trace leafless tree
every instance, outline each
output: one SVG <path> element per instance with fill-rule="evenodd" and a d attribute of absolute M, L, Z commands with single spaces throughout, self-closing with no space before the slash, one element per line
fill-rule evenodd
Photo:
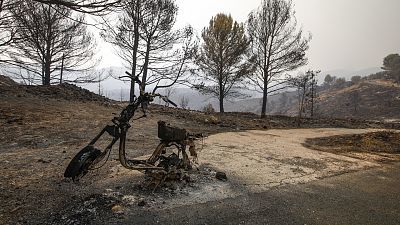
<path fill-rule="evenodd" d="M 155 84 L 155 88 L 153 90 L 153 94 L 158 89 L 171 87 L 176 84 L 180 84 L 187 85 L 188 81 L 187 77 L 188 73 L 192 68 L 191 66 L 197 49 L 197 41 L 194 36 L 192 27 L 189 26 L 176 32 L 175 33 L 170 40 L 173 40 L 169 45 L 166 40 L 159 42 L 151 48 L 146 50 L 150 50 L 148 69 L 150 72 L 147 77 L 145 85 L 150 85 Z M 145 57 L 144 68 L 147 65 Z M 143 73 L 142 80 L 142 84 L 145 77 Z M 152 40 L 151 42 L 147 42 L 147 44 L 153 44 Z"/>
<path fill-rule="evenodd" d="M 297 92 L 298 102 L 298 119 L 299 125 L 304 113 L 306 113 L 307 107 L 307 106 L 314 107 L 314 103 L 311 101 L 314 101 L 314 95 L 313 88 L 316 84 L 315 81 L 315 77 L 318 72 L 319 74 L 319 71 L 314 71 L 309 70 L 305 74 L 301 74 L 295 77 L 289 77 L 287 78 L 289 86 L 296 88 Z M 313 112 L 313 108 L 310 108 L 310 111 Z"/>
<path fill-rule="evenodd" d="M 35 83 L 40 83 L 44 85 L 48 85 L 60 80 L 59 73 L 63 68 L 64 72 L 74 73 L 87 71 L 91 69 L 95 66 L 96 62 L 93 58 L 95 46 L 95 42 L 91 34 L 87 32 L 84 22 L 84 15 L 74 16 L 71 9 L 61 6 L 52 6 L 35 2 L 36 1 L 27 0 L 22 2 L 12 10 L 13 19 L 18 28 L 16 36 L 19 40 L 11 45 L 11 51 L 7 53 L 12 60 L 10 63 L 23 69 L 36 76 Z M 76 77 L 68 79 L 62 78 L 67 81 L 79 82 L 86 81 L 94 81 L 96 77 L 85 76 L 80 78 Z M 73 17 L 74 20 L 68 19 Z"/>
<path fill-rule="evenodd" d="M 257 71 L 250 78 L 251 82 L 255 85 L 256 90 L 260 90 L 263 94 L 261 118 L 265 117 L 267 102 L 267 95 L 282 88 L 281 84 L 286 82 L 280 78 L 286 72 L 291 71 L 308 63 L 304 53 L 308 50 L 311 36 L 306 37 L 303 33 L 302 29 L 297 29 L 297 24 L 291 0 L 263 0 L 259 8 L 250 13 L 247 22 L 247 28 L 251 43 L 251 53 L 249 57 L 251 62 L 257 67 Z"/>
<path fill-rule="evenodd" d="M 315 101 L 317 98 L 317 80 L 316 78 L 320 71 L 307 71 L 311 76 L 311 84 L 309 96 L 310 112 L 310 117 L 313 118 L 315 113 Z"/>
<path fill-rule="evenodd" d="M 143 0 L 134 0 L 130 1 L 122 1 L 123 6 L 120 14 L 117 19 L 117 24 L 112 24 L 103 18 L 104 29 L 101 33 L 102 38 L 106 41 L 114 45 L 118 49 L 117 52 L 118 56 L 127 64 L 126 66 L 129 70 L 132 76 L 136 76 L 136 74 L 141 72 L 139 70 L 137 73 L 137 64 L 139 60 L 139 42 L 140 38 L 139 33 L 139 27 L 143 9 Z M 135 91 L 135 82 L 131 79 L 130 96 L 130 102 L 134 101 Z"/>
<path fill-rule="evenodd" d="M 196 44 L 193 38 L 193 31 L 191 27 L 180 30 L 173 30 L 177 12 L 177 7 L 173 0 L 134 0 L 130 1 L 123 1 L 123 6 L 121 14 L 119 15 L 117 24 L 113 25 L 106 21 L 102 37 L 117 48 L 117 54 L 126 63 L 126 67 L 130 70 L 131 76 L 139 76 L 142 82 L 141 89 L 143 90 L 149 85 L 156 84 L 156 89 L 169 87 L 176 83 L 183 82 L 182 76 L 188 68 L 188 62 L 192 57 Z M 135 83 L 131 81 L 130 101 L 134 101 L 134 95 Z"/>
<path fill-rule="evenodd" d="M 121 0 L 33 0 L 33 1 L 51 6 L 56 10 L 59 8 L 56 6 L 63 6 L 75 11 L 75 12 L 86 13 L 94 15 L 102 15 L 106 14 L 120 6 Z M 9 57 L 4 57 L 6 48 L 12 41 L 16 41 L 15 37 L 17 28 L 13 22 L 12 19 L 11 9 L 19 6 L 25 0 L 0 0 L 0 54 L 3 58 L 0 58 L 0 62 L 7 61 Z M 69 18 L 73 20 L 76 18 Z"/>
<path fill-rule="evenodd" d="M 360 94 L 358 90 L 354 90 L 356 91 L 351 92 L 349 98 L 350 96 L 350 101 L 353 107 L 353 113 L 356 114 L 358 113 L 359 106 L 360 104 L 361 98 Z"/>
<path fill-rule="evenodd" d="M 59 6 L 63 6 L 73 10 L 77 12 L 93 14 L 98 15 L 103 15 L 103 14 L 108 12 L 116 7 L 119 7 L 122 0 L 32 0 L 43 4 Z"/>
<path fill-rule="evenodd" d="M 187 108 L 189 104 L 189 99 L 183 95 L 184 96 L 181 96 L 179 104 L 182 109 L 187 109 Z"/>
<path fill-rule="evenodd" d="M 141 89 L 144 90 L 147 85 L 155 84 L 156 86 L 153 90 L 153 92 L 160 88 L 167 88 L 172 86 L 177 83 L 182 84 L 186 83 L 184 76 L 190 67 L 188 63 L 192 60 L 198 43 L 194 40 L 193 29 L 189 26 L 179 30 L 173 30 L 178 10 L 178 8 L 173 0 L 147 0 L 145 8 L 149 9 L 141 21 L 141 26 L 142 32 L 139 34 L 144 41 L 144 50 L 143 55 L 144 57 L 142 73 L 142 85 Z"/>
<path fill-rule="evenodd" d="M 171 99 L 171 97 L 175 92 L 175 88 L 171 86 L 172 87 L 165 88 L 164 91 L 164 95 L 169 99 Z M 169 106 L 169 102 L 165 102 L 165 106 Z"/>
<path fill-rule="evenodd" d="M 18 1 L 14 1 L 0 0 L 0 53 L 1 55 L 4 51 L 6 46 L 8 46 L 13 40 L 15 36 L 16 30 L 15 26 L 13 25 L 12 18 L 11 9 L 12 9 L 17 5 Z"/>
<path fill-rule="evenodd" d="M 201 111 L 202 111 L 206 114 L 214 114 L 215 112 L 215 110 L 212 104 L 210 103 L 207 104 L 203 107 Z"/>

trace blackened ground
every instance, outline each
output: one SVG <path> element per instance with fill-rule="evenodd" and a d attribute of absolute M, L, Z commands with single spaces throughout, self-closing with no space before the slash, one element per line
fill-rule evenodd
<path fill-rule="evenodd" d="M 117 152 L 113 151 L 109 162 L 100 170 L 89 174 L 79 183 L 75 184 L 63 178 L 64 170 L 73 156 L 89 142 L 116 114 L 120 113 L 127 103 L 116 103 L 71 85 L 63 85 L 51 87 L 40 87 L 22 86 L 5 79 L 0 79 L 0 201 L 0 224 L 53 224 L 63 220 L 54 220 L 62 208 L 80 206 L 78 203 L 94 204 L 109 211 L 109 203 L 113 198 L 101 197 L 105 188 L 119 188 L 118 179 L 126 179 L 119 182 L 125 184 L 127 189 L 141 181 L 133 177 L 130 171 L 123 170 L 118 171 L 119 165 Z M 147 118 L 131 122 L 132 126 L 128 134 L 127 147 L 129 158 L 150 154 L 160 142 L 157 136 L 157 121 L 163 120 L 175 126 L 184 128 L 191 132 L 201 132 L 206 134 L 253 129 L 285 128 L 297 128 L 298 124 L 296 118 L 275 116 L 260 119 L 258 115 L 247 113 L 206 114 L 196 111 L 191 111 L 151 105 Z M 399 128 L 399 124 L 352 120 L 318 119 L 304 119 L 301 124 L 302 128 L 313 127 L 383 128 Z M 83 224 L 87 222 L 78 211 L 71 224 Z M 198 219 L 199 223 L 214 217 L 210 214 Z M 211 210 L 210 206 L 219 203 L 210 203 L 199 210 Z M 96 216 L 100 221 L 107 220 L 107 214 Z M 195 206 L 189 206 L 188 215 Z M 101 140 L 99 144 L 104 144 L 107 140 Z M 226 216 L 232 215 L 228 209 Z M 266 202 L 274 200 L 266 198 Z M 223 202 L 231 203 L 229 199 Z"/>
<path fill-rule="evenodd" d="M 307 139 L 304 145 L 311 148 L 318 150 L 324 150 L 337 153 L 344 152 L 354 151 L 355 152 L 364 152 L 387 153 L 391 153 L 400 154 L 400 133 L 392 131 L 381 131 L 375 132 L 361 134 L 345 135 L 326 137 Z"/>

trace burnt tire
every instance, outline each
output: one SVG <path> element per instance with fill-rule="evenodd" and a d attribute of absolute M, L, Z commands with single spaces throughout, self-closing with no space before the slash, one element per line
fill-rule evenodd
<path fill-rule="evenodd" d="M 87 146 L 81 150 L 71 161 L 67 167 L 64 173 L 64 177 L 68 178 L 72 178 L 73 181 L 77 181 L 80 178 L 87 174 L 88 170 L 95 160 L 95 159 L 101 155 L 101 151 L 97 149 L 92 146 Z"/>

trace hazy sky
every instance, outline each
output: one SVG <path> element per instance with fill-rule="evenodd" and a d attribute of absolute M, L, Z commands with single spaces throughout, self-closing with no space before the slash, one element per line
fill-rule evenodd
<path fill-rule="evenodd" d="M 303 30 L 312 34 L 313 38 L 308 52 L 309 64 L 306 68 L 319 69 L 323 71 L 341 69 L 356 70 L 381 66 L 383 57 L 391 53 L 400 53 L 400 0 L 293 0 L 295 7 L 298 24 L 303 27 Z M 245 22 L 248 13 L 260 4 L 261 0 L 177 0 L 176 2 L 179 7 L 179 13 L 176 26 L 182 27 L 187 24 L 191 25 L 200 33 L 203 27 L 207 26 L 211 17 L 220 12 L 231 14 L 234 19 L 240 22 Z M 115 65 L 119 64 L 112 55 L 112 51 L 105 50 L 103 58 L 106 64 Z"/>

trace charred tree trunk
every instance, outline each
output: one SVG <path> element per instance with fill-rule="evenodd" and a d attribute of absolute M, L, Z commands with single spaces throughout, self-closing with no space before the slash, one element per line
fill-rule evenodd
<path fill-rule="evenodd" d="M 50 59 L 47 59 L 45 63 L 44 80 L 44 81 L 43 85 L 48 86 L 50 85 L 50 77 L 51 73 L 50 68 L 51 62 L 50 64 Z"/>
<path fill-rule="evenodd" d="M 65 54 L 63 54 L 62 57 L 61 71 L 60 74 L 60 83 L 61 85 L 63 81 L 63 77 L 64 65 Z"/>
<path fill-rule="evenodd" d="M 51 53 L 50 47 L 48 44 L 46 51 L 46 56 L 44 66 L 44 80 L 43 85 L 50 85 L 51 71 L 51 58 L 50 51 Z"/>
<path fill-rule="evenodd" d="M 219 101 L 220 113 L 224 113 L 224 99 L 223 94 L 221 89 L 220 92 Z"/>
<path fill-rule="evenodd" d="M 268 62 L 267 60 L 265 61 L 264 70 L 264 80 L 263 95 L 263 99 L 262 108 L 261 117 L 262 119 L 266 117 L 266 110 L 268 98 L 268 82 L 269 84 L 268 77 L 269 59 L 266 55 L 266 58 L 268 58 Z"/>
<path fill-rule="evenodd" d="M 218 71 L 219 75 L 219 107 L 220 113 L 224 113 L 224 92 L 223 77 L 224 79 L 223 72 L 223 67 L 222 63 L 223 59 L 223 49 L 221 48 L 220 47 L 219 52 L 220 63 Z"/>
<path fill-rule="evenodd" d="M 314 73 L 312 74 L 311 83 L 312 81 L 311 86 L 311 112 L 310 117 L 313 118 L 314 116 L 314 108 L 315 92 L 314 88 L 315 84 L 315 75 Z"/>
<path fill-rule="evenodd" d="M 143 68 L 143 74 L 142 79 L 141 90 L 145 91 L 146 84 L 148 72 L 149 61 L 150 56 L 151 40 L 152 39 L 148 39 L 147 42 L 147 44 L 145 56 Z"/>
<path fill-rule="evenodd" d="M 130 103 L 134 102 L 135 98 L 135 81 L 133 80 L 131 80 L 130 85 L 130 97 L 129 99 Z"/>
<path fill-rule="evenodd" d="M 46 48 L 45 59 L 44 67 L 45 65 L 44 72 L 44 81 L 43 85 L 50 85 L 51 65 L 51 46 L 52 30 L 51 25 L 49 22 L 47 25 L 47 33 L 48 35 L 46 41 Z M 48 6 L 48 12 L 50 15 L 50 6 Z"/>
<path fill-rule="evenodd" d="M 263 71 L 264 79 L 263 98 L 263 103 L 262 107 L 261 118 L 265 118 L 266 116 L 266 112 L 268 92 L 269 78 L 269 72 L 268 72 L 270 65 L 270 54 L 267 54 L 267 45 L 265 45 L 264 48 L 265 53 L 264 54 L 264 62 Z M 268 52 L 271 52 L 273 44 L 273 36 L 271 39 L 271 43 L 268 49 Z M 268 41 L 267 39 L 267 43 L 268 45 Z"/>
<path fill-rule="evenodd" d="M 139 0 L 136 3 L 135 7 L 136 16 L 136 20 L 134 23 L 134 42 L 132 54 L 132 65 L 131 72 L 132 76 L 136 76 L 137 58 L 137 54 L 139 46 L 139 40 L 140 36 L 139 31 L 139 20 L 138 16 L 140 12 L 140 7 L 141 1 Z M 131 104 L 134 100 L 135 98 L 135 82 L 132 78 L 131 82 L 130 93 L 130 100 Z"/>
<path fill-rule="evenodd" d="M 132 59 L 132 65 L 131 72 L 132 76 L 136 76 L 137 58 L 137 54 L 139 43 L 139 32 L 136 32 L 135 30 L 135 37 L 133 54 Z M 131 103 L 134 101 L 135 97 L 135 84 L 136 84 L 134 80 L 132 79 L 131 78 L 130 96 L 130 101 Z"/>
<path fill-rule="evenodd" d="M 267 100 L 268 95 L 267 92 L 267 88 L 265 85 L 263 92 L 263 100 L 262 105 L 261 118 L 265 118 L 266 116 L 266 112 L 267 102 L 268 98 Z"/>

